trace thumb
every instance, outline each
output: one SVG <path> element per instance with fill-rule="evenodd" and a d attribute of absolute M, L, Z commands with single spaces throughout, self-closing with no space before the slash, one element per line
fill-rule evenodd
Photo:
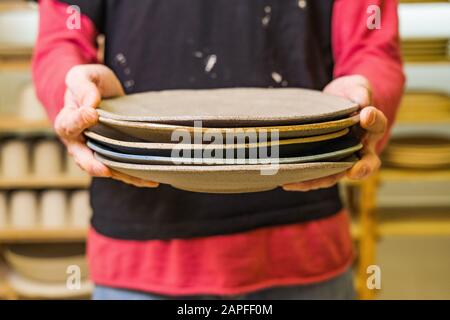
<path fill-rule="evenodd" d="M 97 108 L 100 103 L 101 99 L 101 95 L 99 90 L 96 85 L 92 82 L 91 81 L 87 81 L 87 82 L 81 85 L 82 87 L 77 97 L 81 107 Z"/>
<path fill-rule="evenodd" d="M 361 107 L 366 107 L 370 105 L 371 103 L 371 97 L 370 90 L 367 88 L 363 86 L 355 86 L 348 91 L 347 98 L 356 103 Z"/>
<path fill-rule="evenodd" d="M 101 99 L 101 95 L 99 90 L 96 84 L 90 79 L 86 77 L 78 77 L 71 81 L 67 86 L 75 98 L 75 99 L 80 107 L 85 107 L 96 108 L 100 103 Z"/>

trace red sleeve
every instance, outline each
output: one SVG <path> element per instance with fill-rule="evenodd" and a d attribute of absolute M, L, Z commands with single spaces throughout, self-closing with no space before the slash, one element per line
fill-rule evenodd
<path fill-rule="evenodd" d="M 56 0 L 40 0 L 39 4 L 40 18 L 38 39 L 35 48 L 32 67 L 34 83 L 35 83 L 37 95 L 45 107 L 52 122 L 63 106 L 65 89 L 65 78 L 68 71 L 75 65 L 97 62 L 97 53 L 96 42 L 97 32 L 93 22 L 86 15 L 81 15 L 80 22 L 80 29 L 71 29 L 67 27 L 67 22 L 72 12 L 68 10 L 68 5 Z"/>
<path fill-rule="evenodd" d="M 399 46 L 397 0 L 336 0 L 334 5 L 332 26 L 333 30 L 332 38 L 335 63 L 334 77 L 358 74 L 368 78 L 373 91 L 373 102 L 375 106 L 384 112 L 392 126 L 402 96 L 405 80 Z M 370 5 L 377 5 L 381 10 L 381 28 L 370 30 L 367 26 L 367 21 L 371 14 L 367 12 Z M 388 141 L 386 136 L 384 142 Z"/>

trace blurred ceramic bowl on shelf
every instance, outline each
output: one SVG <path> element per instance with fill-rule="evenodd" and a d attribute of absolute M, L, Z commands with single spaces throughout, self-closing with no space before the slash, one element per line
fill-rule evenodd
<path fill-rule="evenodd" d="M 75 160 L 71 156 L 67 155 L 65 159 L 65 175 L 72 178 L 81 178 L 86 177 L 87 174 L 76 164 Z"/>
<path fill-rule="evenodd" d="M 43 121 L 47 119 L 45 111 L 42 105 L 37 98 L 33 84 L 27 84 L 21 93 L 20 97 L 19 106 L 19 113 L 20 117 L 27 120 L 36 121 Z"/>
<path fill-rule="evenodd" d="M 28 175 L 30 167 L 29 164 L 29 154 L 28 145 L 25 141 L 17 139 L 13 139 L 5 142 L 1 149 L 1 158 L 0 162 L 2 165 L 2 176 L 5 178 L 16 179 L 20 179 L 24 178 Z"/>
<path fill-rule="evenodd" d="M 407 3 L 399 5 L 399 22 L 400 20 L 399 28 L 401 37 L 406 39 L 415 38 L 450 38 L 450 25 L 448 22 L 448 18 L 450 14 L 450 4 L 444 1 L 440 3 Z"/>
<path fill-rule="evenodd" d="M 62 150 L 60 144 L 55 140 L 43 140 L 36 143 L 33 148 L 33 175 L 40 177 L 46 177 L 44 178 L 59 176 L 61 175 L 63 166 L 62 161 Z"/>
<path fill-rule="evenodd" d="M 88 275 L 88 268 L 85 256 L 85 246 L 82 244 L 54 244 L 44 245 L 41 244 L 37 245 L 18 245 L 9 247 L 5 252 L 5 258 L 9 265 L 16 271 L 23 276 L 31 280 L 50 283 L 56 283 L 60 282 L 65 284 L 68 277 L 68 272 L 72 268 L 76 268 L 82 280 L 87 279 Z"/>
<path fill-rule="evenodd" d="M 84 190 L 75 191 L 71 194 L 69 202 L 69 222 L 70 227 L 77 228 L 88 228 L 90 220 L 92 214 L 92 210 L 90 206 L 89 195 L 88 191 Z"/>
<path fill-rule="evenodd" d="M 400 167 L 422 169 L 431 169 L 446 168 L 450 167 L 450 138 L 445 136 L 425 135 L 408 135 L 410 136 L 397 137 L 393 138 L 383 154 L 383 160 L 388 165 Z"/>
<path fill-rule="evenodd" d="M 94 288 L 93 284 L 87 280 L 81 281 L 79 288 L 75 288 L 73 289 L 67 286 L 66 282 L 49 283 L 31 280 L 23 276 L 16 272 L 12 271 L 7 276 L 8 283 L 13 290 L 20 296 L 27 298 L 48 299 L 70 299 L 89 298 Z"/>
<path fill-rule="evenodd" d="M 66 195 L 64 191 L 54 190 L 49 191 L 44 191 L 41 196 L 40 215 L 41 221 L 41 226 L 48 229 L 63 228 L 66 226 L 67 220 L 67 202 Z"/>
<path fill-rule="evenodd" d="M 0 229 L 5 228 L 8 226 L 8 215 L 7 200 L 7 196 L 5 192 L 0 192 Z"/>
<path fill-rule="evenodd" d="M 31 53 L 37 37 L 39 20 L 37 7 L 33 5 L 17 5 L 10 8 L 3 8 L 0 12 L 0 53 L 5 54 L 13 54 L 15 55 L 23 53 Z"/>
<path fill-rule="evenodd" d="M 28 229 L 35 228 L 37 224 L 37 197 L 34 191 L 16 191 L 11 194 L 10 205 L 10 214 L 11 226 L 15 228 L 22 229 Z"/>

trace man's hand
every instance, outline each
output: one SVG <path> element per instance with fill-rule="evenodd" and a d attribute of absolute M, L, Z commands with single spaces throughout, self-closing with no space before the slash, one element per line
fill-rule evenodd
<path fill-rule="evenodd" d="M 362 108 L 360 115 L 360 125 L 367 132 L 363 140 L 362 158 L 346 173 L 300 183 L 291 184 L 283 186 L 284 190 L 289 191 L 307 191 L 330 187 L 334 185 L 341 179 L 347 175 L 350 179 L 361 180 L 367 178 L 379 169 L 381 162 L 376 152 L 376 143 L 382 139 L 387 129 L 387 120 L 384 114 L 379 110 L 374 107 L 369 106 L 371 103 L 371 92 L 370 85 L 367 79 L 358 75 L 338 78 L 331 82 L 324 90 L 325 93 L 343 97 L 351 100 L 359 104 Z"/>
<path fill-rule="evenodd" d="M 137 178 L 131 177 L 115 171 L 111 170 L 95 159 L 92 151 L 86 146 L 84 137 L 82 133 L 86 129 L 94 125 L 98 122 L 98 115 L 95 109 L 99 104 L 102 98 L 105 98 L 124 95 L 124 91 L 119 81 L 113 72 L 107 66 L 96 64 L 94 65 L 82 65 L 73 67 L 68 73 L 66 77 L 66 84 L 67 88 L 65 96 L 64 106 L 56 118 L 54 127 L 56 132 L 62 141 L 66 146 L 69 153 L 75 160 L 78 165 L 85 171 L 92 176 L 101 177 L 109 177 L 140 187 L 158 187 L 157 183 L 145 181 Z"/>

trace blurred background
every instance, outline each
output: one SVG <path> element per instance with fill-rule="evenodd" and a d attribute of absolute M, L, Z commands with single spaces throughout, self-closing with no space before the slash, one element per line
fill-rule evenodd
<path fill-rule="evenodd" d="M 363 183 L 344 182 L 341 187 L 343 196 L 353 217 L 352 233 L 354 238 L 357 257 L 355 264 L 355 282 L 362 299 L 450 299 L 450 70 L 449 49 L 450 27 L 450 1 L 427 0 L 402 1 L 399 9 L 403 53 L 407 78 L 407 89 L 390 144 L 383 154 L 384 166 L 378 175 Z M 42 107 L 36 98 L 30 74 L 30 62 L 37 31 L 38 17 L 36 4 L 19 0 L 1 0 L 0 5 L 0 299 L 17 299 L 88 298 L 92 289 L 84 256 L 84 244 L 91 214 L 87 190 L 89 179 L 71 160 L 53 134 Z M 381 290 L 367 289 L 367 266 L 378 265 L 381 271 Z M 74 273 L 80 275 L 80 288 L 71 291 L 66 280 Z M 78 270 L 66 272 L 69 265 L 77 266 Z"/>

